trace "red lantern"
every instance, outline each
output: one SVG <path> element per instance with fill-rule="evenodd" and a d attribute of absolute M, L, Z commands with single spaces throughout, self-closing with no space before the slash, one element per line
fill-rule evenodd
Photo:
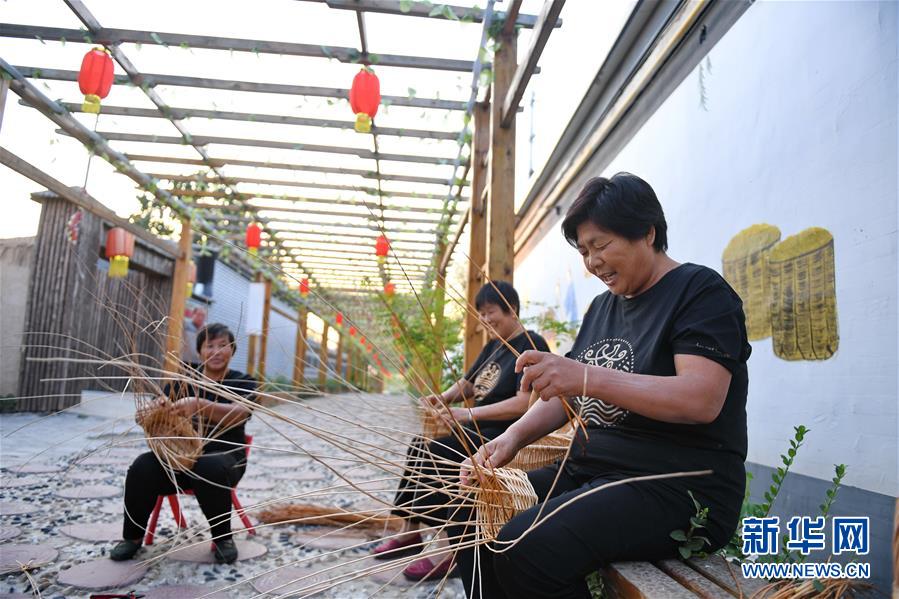
<path fill-rule="evenodd" d="M 365 346 L 366 345 L 366 341 L 364 336 L 360 336 L 359 340 L 361 345 Z"/>
<path fill-rule="evenodd" d="M 82 108 L 84 112 L 96 114 L 100 113 L 100 100 L 107 96 L 111 88 L 114 78 L 114 69 L 112 60 L 109 54 L 104 48 L 96 47 L 85 54 L 78 77 L 80 92 L 86 96 Z"/>
<path fill-rule="evenodd" d="M 338 327 L 342 326 L 344 318 L 342 313 L 338 312 L 336 316 L 336 323 Z"/>
<path fill-rule="evenodd" d="M 197 271 L 196 263 L 192 260 L 189 264 L 188 270 L 187 297 L 190 298 L 193 293 L 194 284 L 196 283 Z"/>
<path fill-rule="evenodd" d="M 301 297 L 305 299 L 308 297 L 310 289 L 309 282 L 309 278 L 303 278 L 300 282 L 300 289 L 299 287 Z"/>
<path fill-rule="evenodd" d="M 395 294 L 396 288 L 395 284 L 389 282 L 384 285 L 384 292 L 387 298 L 392 298 Z"/>
<path fill-rule="evenodd" d="M 370 67 L 364 67 L 355 75 L 349 94 L 350 106 L 356 116 L 355 128 L 357 132 L 367 133 L 371 131 L 372 120 L 376 114 L 381 100 L 379 80 Z"/>
<path fill-rule="evenodd" d="M 261 243 L 261 229 L 256 223 L 251 223 L 246 230 L 246 245 L 250 254 L 256 256 Z"/>
<path fill-rule="evenodd" d="M 350 326 L 349 333 L 351 337 L 355 337 L 356 333 L 356 329 L 354 326 Z"/>
<path fill-rule="evenodd" d="M 105 255 L 109 261 L 109 267 L 108 276 L 111 278 L 122 278 L 127 276 L 129 260 L 133 254 L 135 239 L 133 234 L 120 227 L 110 228 L 107 234 Z"/>
<path fill-rule="evenodd" d="M 377 258 L 379 264 L 384 264 L 386 261 L 390 246 L 389 242 L 386 236 L 382 234 L 376 240 L 375 247 L 375 251 Z"/>

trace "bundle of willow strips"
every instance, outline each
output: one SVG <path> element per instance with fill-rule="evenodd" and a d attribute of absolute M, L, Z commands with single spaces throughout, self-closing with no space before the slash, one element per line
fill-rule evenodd
<path fill-rule="evenodd" d="M 494 540 L 502 527 L 514 516 L 536 505 L 537 496 L 525 472 L 521 470 L 508 468 L 499 468 L 490 470 L 485 469 L 479 472 L 479 481 L 474 497 L 476 523 L 481 537 L 488 541 Z"/>
<path fill-rule="evenodd" d="M 175 471 L 190 471 L 203 450 L 203 440 L 193 426 L 191 419 L 176 412 L 171 403 L 159 404 L 150 404 L 137 409 L 136 422 L 144 430 L 149 447 L 163 465 Z"/>
<path fill-rule="evenodd" d="M 305 525 L 334 526 L 346 526 L 351 525 L 355 527 L 370 528 L 379 530 L 390 529 L 400 529 L 402 525 L 402 518 L 373 511 L 348 511 L 338 507 L 322 506 L 311 504 L 284 504 L 274 506 L 268 509 L 260 511 L 257 516 L 262 523 L 271 524 L 284 522 Z"/>
<path fill-rule="evenodd" d="M 555 431 L 520 450 L 507 467 L 528 471 L 538 469 L 549 465 L 563 458 L 572 442 L 574 428 L 570 428 L 565 432 Z"/>

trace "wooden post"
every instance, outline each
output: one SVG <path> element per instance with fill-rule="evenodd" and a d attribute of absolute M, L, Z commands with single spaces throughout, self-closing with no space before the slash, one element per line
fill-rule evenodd
<path fill-rule="evenodd" d="M 467 306 L 473 311 L 475 307 L 475 296 L 484 282 L 481 270 L 486 260 L 486 203 L 484 199 L 487 171 L 485 163 L 489 151 L 490 135 L 490 106 L 485 103 L 477 103 L 474 109 L 474 121 L 472 181 L 472 195 L 469 225 L 470 238 L 467 289 Z M 464 367 L 466 371 L 470 368 L 485 345 L 485 334 L 476 314 L 466 312 L 464 331 Z"/>
<path fill-rule="evenodd" d="M 327 322 L 323 322 L 323 330 L 320 347 L 318 378 L 318 385 L 321 390 L 325 389 L 327 375 L 328 357 L 328 340 L 329 326 Z"/>
<path fill-rule="evenodd" d="M 9 90 L 9 80 L 4 78 L 0 78 L 0 127 L 2 127 L 3 115 L 4 117 L 8 88 Z"/>
<path fill-rule="evenodd" d="M 435 344 L 436 351 L 431 364 L 429 366 L 431 371 L 430 376 L 435 385 L 439 387 L 439 383 L 442 377 L 442 372 L 444 365 L 444 322 L 445 296 L 446 276 L 445 272 L 438 268 L 435 281 L 435 295 L 433 304 L 434 322 Z M 442 255 L 446 244 L 442 242 L 438 244 L 436 256 Z"/>
<path fill-rule="evenodd" d="M 182 218 L 179 245 L 179 256 L 175 262 L 172 284 L 168 331 L 166 338 L 166 350 L 164 368 L 167 372 L 178 372 L 182 345 L 183 326 L 187 294 L 187 286 L 189 274 L 189 266 L 191 258 L 192 234 L 189 218 Z"/>
<path fill-rule="evenodd" d="M 268 338 L 271 306 L 271 296 L 272 284 L 271 280 L 267 279 L 265 281 L 262 330 L 259 346 L 259 357 L 257 369 L 255 377 L 260 381 L 264 379 L 266 370 L 266 362 Z"/>
<path fill-rule="evenodd" d="M 513 283 L 514 257 L 514 236 L 515 222 L 514 205 L 515 153 L 515 133 L 516 127 L 514 117 L 508 129 L 501 126 L 503 105 L 516 71 L 517 34 L 513 30 L 509 35 L 499 35 L 500 48 L 495 54 L 490 126 L 491 134 L 489 190 L 487 213 L 486 272 L 491 281 L 503 280 Z"/>
<path fill-rule="evenodd" d="M 257 357 L 258 334 L 249 334 L 248 339 L 247 368 L 246 372 L 252 376 L 256 372 L 257 366 Z M 261 273 L 257 273 L 254 280 L 256 282 L 262 282 L 262 277 Z"/>
<path fill-rule="evenodd" d="M 295 346 L 294 366 L 293 375 L 293 385 L 295 389 L 299 389 L 304 383 L 305 360 L 307 347 L 307 310 L 305 306 L 301 306 L 298 312 L 297 327 Z"/>
<path fill-rule="evenodd" d="M 335 368 L 341 387 L 344 383 L 339 379 L 343 379 L 347 378 L 343 376 L 343 351 L 344 335 L 338 331 L 337 338 L 336 369 Z"/>

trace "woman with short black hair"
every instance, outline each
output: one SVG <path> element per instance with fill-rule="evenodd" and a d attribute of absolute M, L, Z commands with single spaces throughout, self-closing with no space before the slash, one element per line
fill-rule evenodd
<path fill-rule="evenodd" d="M 496 281 L 482 286 L 475 299 L 475 306 L 485 329 L 491 338 L 464 377 L 443 392 L 420 399 L 426 409 L 439 411 L 453 427 L 455 434 L 431 440 L 418 437 L 410 444 L 406 469 L 395 498 L 393 513 L 404 519 L 405 527 L 402 533 L 387 540 L 374 549 L 375 559 L 390 559 L 422 550 L 421 526 L 438 526 L 447 522 L 446 506 L 451 499 L 441 489 L 458 474 L 458 465 L 473 449 L 502 433 L 527 410 L 529 395 L 518 390 L 520 376 L 515 373 L 515 358 L 526 350 L 548 351 L 548 345 L 538 333 L 525 330 L 519 319 L 520 303 L 518 294 L 510 282 Z M 403 572 L 408 579 L 417 580 L 442 578 L 453 564 L 450 556 L 435 564 L 427 556 L 410 563 Z M 465 400 L 474 401 L 473 407 L 447 407 L 451 404 Z M 446 545 L 442 538 L 435 546 Z"/>
<path fill-rule="evenodd" d="M 110 551 L 110 558 L 116 561 L 132 559 L 142 545 L 148 520 L 159 496 L 174 494 L 180 490 L 191 489 L 210 525 L 214 546 L 214 559 L 220 563 L 232 563 L 238 558 L 238 551 L 231 537 L 231 488 L 237 485 L 246 468 L 245 424 L 251 415 L 250 409 L 206 387 L 181 380 L 173 384 L 166 384 L 160 401 L 173 402 L 172 409 L 193 418 L 198 429 L 211 435 L 204 444 L 203 452 L 189 472 L 177 472 L 173 483 L 170 473 L 151 451 L 137 457 L 129 469 L 125 480 L 123 539 Z M 196 374 L 248 399 L 253 398 L 257 383 L 252 377 L 228 367 L 237 346 L 232 332 L 223 323 L 212 323 L 197 333 L 197 350 L 202 363 L 189 366 Z"/>
<path fill-rule="evenodd" d="M 585 577 L 604 563 L 621 560 L 655 560 L 676 557 L 679 543 L 670 533 L 688 529 L 696 508 L 690 494 L 709 512 L 707 525 L 699 534 L 709 540 L 703 550 L 712 551 L 726 544 L 736 528 L 745 487 L 747 363 L 750 352 L 740 298 L 721 276 L 705 266 L 677 263 L 667 255 L 667 222 L 652 187 L 632 174 L 590 180 L 568 211 L 562 225 L 564 236 L 582 255 L 587 272 L 603 281 L 609 290 L 593 299 L 571 350 L 565 357 L 529 350 L 517 360 L 516 370 L 522 373 L 521 391 L 535 391 L 542 399 L 498 437 L 482 446 L 473 458 L 479 466 L 503 467 L 524 447 L 567 422 L 563 401 L 571 403 L 587 425 L 577 430 L 568 461 L 527 473 L 538 497 L 538 505 L 513 517 L 500 531 L 493 550 L 467 549 L 458 551 L 460 571 L 469 597 L 588 598 Z M 631 477 L 708 470 L 710 475 L 635 482 L 597 491 L 601 485 Z M 461 508 L 452 515 L 460 523 L 450 531 L 450 537 L 462 542 L 472 540 L 471 511 Z M 469 484 L 474 476 L 471 462 L 463 464 L 462 483 Z"/>

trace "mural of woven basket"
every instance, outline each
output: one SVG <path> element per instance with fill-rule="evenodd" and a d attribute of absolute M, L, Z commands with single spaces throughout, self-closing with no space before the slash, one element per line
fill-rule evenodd
<path fill-rule="evenodd" d="M 487 540 L 494 540 L 502 527 L 514 516 L 536 505 L 537 496 L 525 472 L 521 470 L 506 468 L 500 468 L 491 470 L 481 470 L 480 479 L 475 495 L 476 521 L 480 535 Z"/>
<path fill-rule="evenodd" d="M 136 421 L 144 430 L 149 447 L 163 465 L 175 471 L 189 471 L 202 453 L 203 440 L 194 428 L 190 419 L 174 411 L 169 403 L 162 405 L 153 405 L 138 409 Z"/>
<path fill-rule="evenodd" d="M 535 470 L 549 465 L 563 458 L 573 440 L 573 428 L 565 432 L 556 431 L 521 449 L 507 467 L 526 471 Z"/>
<path fill-rule="evenodd" d="M 826 360 L 836 352 L 838 344 L 833 236 L 826 229 L 813 227 L 789 237 L 771 249 L 769 255 L 770 307 L 773 349 L 776 356 L 786 360 Z"/>
<path fill-rule="evenodd" d="M 771 249 L 781 238 L 781 231 L 775 226 L 763 223 L 753 225 L 737 233 L 728 244 L 722 255 L 724 277 L 743 300 L 748 340 L 758 340 L 771 336 L 771 325 L 769 303 L 768 256 Z"/>

